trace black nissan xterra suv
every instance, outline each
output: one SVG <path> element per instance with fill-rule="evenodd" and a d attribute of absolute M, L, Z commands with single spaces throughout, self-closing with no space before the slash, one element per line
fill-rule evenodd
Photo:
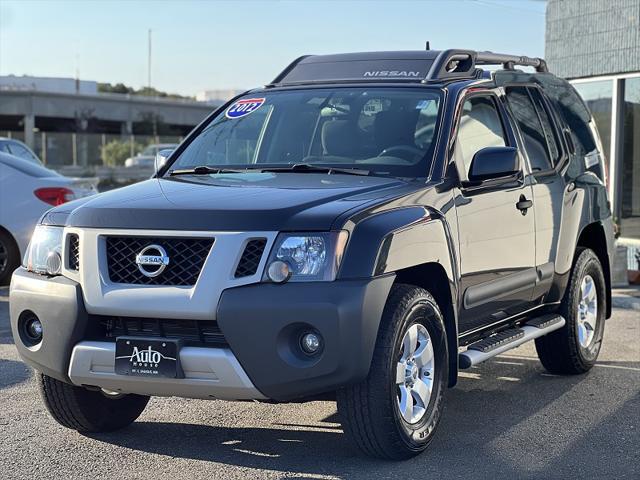
<path fill-rule="evenodd" d="M 39 390 L 50 413 L 61 425 L 84 432 L 114 431 L 138 418 L 151 395 L 281 402 L 309 400 L 334 391 L 344 427 L 364 453 L 396 460 L 418 454 L 430 443 L 444 408 L 445 389 L 456 384 L 458 372 L 533 339 L 543 367 L 556 374 L 580 374 L 593 367 L 601 347 L 605 320 L 611 316 L 611 261 L 613 233 L 600 142 L 589 112 L 571 85 L 549 73 L 542 59 L 460 50 L 305 56 L 296 60 L 268 86 L 242 94 L 214 112 L 168 157 L 151 180 L 51 209 L 38 224 L 22 267 L 14 273 L 10 293 L 11 327 L 20 356 L 38 371 Z M 498 65 L 497 71 L 482 70 L 482 65 Z"/>

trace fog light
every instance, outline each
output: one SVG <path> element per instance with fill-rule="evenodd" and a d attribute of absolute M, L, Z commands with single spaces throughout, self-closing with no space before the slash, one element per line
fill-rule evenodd
<path fill-rule="evenodd" d="M 302 335 L 301 340 L 301 347 L 304 352 L 308 354 L 314 354 L 318 352 L 321 348 L 321 339 L 319 335 L 315 333 L 310 332 Z"/>
<path fill-rule="evenodd" d="M 57 275 L 61 273 L 62 261 L 60 254 L 56 251 L 51 251 L 47 256 L 46 263 L 46 267 L 48 275 Z"/>
<path fill-rule="evenodd" d="M 284 261 L 276 260 L 270 264 L 267 271 L 267 275 L 270 280 L 275 283 L 283 283 L 287 281 L 291 277 L 292 273 L 290 268 L 288 264 Z"/>
<path fill-rule="evenodd" d="M 25 327 L 27 335 L 33 340 L 38 342 L 42 339 L 43 329 L 42 325 L 39 319 L 35 318 L 28 321 Z"/>

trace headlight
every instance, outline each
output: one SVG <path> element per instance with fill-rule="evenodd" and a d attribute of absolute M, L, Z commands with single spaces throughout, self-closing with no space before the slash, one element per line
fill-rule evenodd
<path fill-rule="evenodd" d="M 62 266 L 62 245 L 63 227 L 56 227 L 37 225 L 24 258 L 24 265 L 29 271 L 41 274 L 52 275 L 60 275 Z"/>
<path fill-rule="evenodd" d="M 279 234 L 270 254 L 264 276 L 265 280 L 281 283 L 288 281 L 331 281 L 335 279 L 348 238 L 348 231 L 337 232 L 294 234 Z"/>

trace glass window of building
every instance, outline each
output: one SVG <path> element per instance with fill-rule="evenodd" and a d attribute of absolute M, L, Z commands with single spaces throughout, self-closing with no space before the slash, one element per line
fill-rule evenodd
<path fill-rule="evenodd" d="M 598 80 L 600 81 L 574 83 L 573 85 L 584 100 L 592 114 L 599 132 L 605 157 L 608 165 L 610 155 L 611 133 L 612 107 L 612 102 L 613 80 Z"/>
<path fill-rule="evenodd" d="M 624 138 L 622 161 L 620 176 L 622 180 L 622 186 L 620 198 L 621 214 L 621 232 L 623 236 L 640 239 L 640 77 L 625 79 L 623 138 Z"/>

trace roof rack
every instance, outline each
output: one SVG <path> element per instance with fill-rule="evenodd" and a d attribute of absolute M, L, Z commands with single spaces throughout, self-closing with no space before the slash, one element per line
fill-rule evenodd
<path fill-rule="evenodd" d="M 510 70 L 514 70 L 515 66 L 530 66 L 535 68 L 537 73 L 546 73 L 548 70 L 546 63 L 543 59 L 495 53 L 486 51 L 482 52 L 467 50 L 450 49 L 440 52 L 428 74 L 424 81 L 439 81 L 443 80 L 474 77 L 477 74 L 476 67 L 480 65 L 502 65 L 504 69 Z"/>
<path fill-rule="evenodd" d="M 537 73 L 548 73 L 548 68 L 546 62 L 544 59 L 537 57 L 517 56 L 505 54 L 500 54 L 486 51 L 484 52 L 478 52 L 476 56 L 476 65 L 483 65 L 502 64 L 504 69 L 513 70 L 516 65 L 521 66 L 527 66 L 534 67 Z"/>
<path fill-rule="evenodd" d="M 283 70 L 267 87 L 303 84 L 342 83 L 387 81 L 421 83 L 441 82 L 449 80 L 470 79 L 479 78 L 483 72 L 476 67 L 483 65 L 502 65 L 503 69 L 512 70 L 517 66 L 532 66 L 538 73 L 549 72 L 544 59 L 469 50 L 450 49 L 441 51 L 426 50 L 418 51 L 372 52 L 329 55 L 307 55 L 299 57 Z"/>

